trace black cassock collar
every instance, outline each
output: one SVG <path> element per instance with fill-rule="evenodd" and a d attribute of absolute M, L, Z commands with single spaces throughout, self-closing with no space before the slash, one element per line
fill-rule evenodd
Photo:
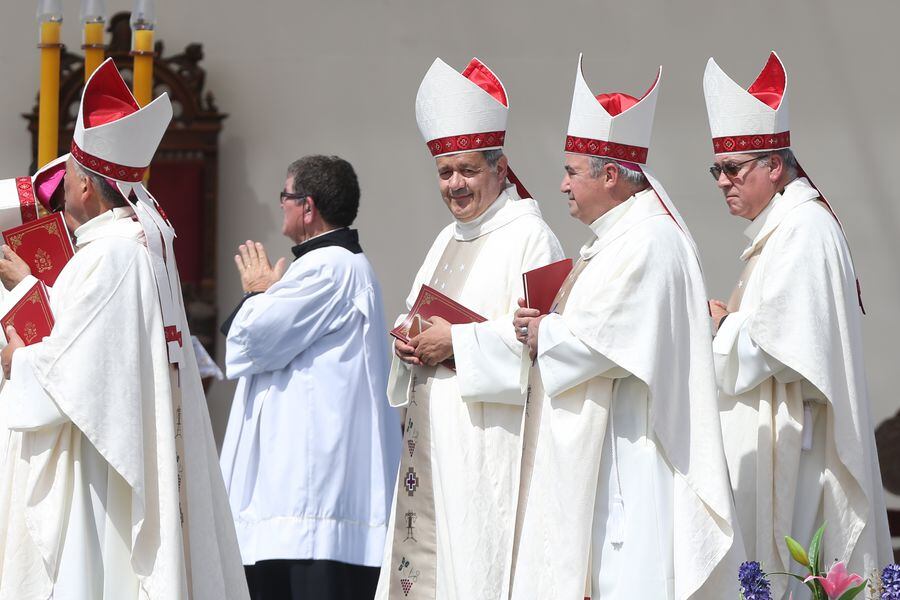
<path fill-rule="evenodd" d="M 344 227 L 340 229 L 334 230 L 310 239 L 292 247 L 292 252 L 295 256 L 295 260 L 300 258 L 309 252 L 318 249 L 333 246 L 338 246 L 346 249 L 354 254 L 358 254 L 364 252 L 359 244 L 358 231 Z"/>

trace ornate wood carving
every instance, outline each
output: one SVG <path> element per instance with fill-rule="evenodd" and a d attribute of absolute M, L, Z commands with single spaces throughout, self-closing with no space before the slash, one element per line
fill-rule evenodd
<path fill-rule="evenodd" d="M 202 45 L 198 43 L 188 44 L 180 54 L 164 57 L 164 43 L 158 40 L 155 45 L 154 70 L 154 98 L 167 91 L 172 101 L 174 116 L 151 166 L 150 190 L 154 191 L 154 170 L 161 174 L 174 166 L 190 170 L 198 180 L 199 197 L 178 198 L 169 202 L 196 202 L 192 214 L 199 215 L 199 220 L 179 223 L 175 214 L 173 219 L 178 235 L 176 247 L 190 329 L 212 354 L 215 346 L 217 313 L 215 302 L 218 163 L 218 137 L 226 115 L 218 111 L 213 94 L 205 89 L 205 72 L 200 63 L 204 57 Z M 59 154 L 69 152 L 84 82 L 84 58 L 63 48 L 61 62 Z M 108 23 L 107 32 L 110 36 L 106 55 L 113 58 L 125 80 L 130 84 L 132 75 L 130 13 L 122 12 L 113 16 Z M 36 164 L 38 107 L 37 100 L 31 113 L 23 114 L 32 137 L 32 173 Z M 167 197 L 157 194 L 159 201 L 171 215 L 184 206 L 167 206 Z M 183 268 L 182 261 L 189 258 L 193 261 L 189 274 Z"/>

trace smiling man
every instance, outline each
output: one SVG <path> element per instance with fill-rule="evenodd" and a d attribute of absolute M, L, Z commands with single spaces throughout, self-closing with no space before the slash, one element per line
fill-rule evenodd
<path fill-rule="evenodd" d="M 728 596 L 741 556 L 719 427 L 704 284 L 696 247 L 676 208 L 646 166 L 660 77 L 641 98 L 619 93 L 593 95 L 583 77 L 579 59 L 567 138 L 562 192 L 567 196 L 570 214 L 590 228 L 591 235 L 547 316 L 525 307 L 516 312 L 514 326 L 536 360 L 529 379 L 530 396 L 525 426 L 524 455 L 511 600 L 598 598 L 656 600 L 717 600 Z"/>
<path fill-rule="evenodd" d="M 710 170 L 732 215 L 751 221 L 744 233 L 750 242 L 740 257 L 746 264 L 729 302 L 710 300 L 710 310 L 717 333 L 713 345 L 726 454 L 740 524 L 749 558 L 759 560 L 769 572 L 789 570 L 790 558 L 783 537 L 788 534 L 806 545 L 821 522 L 827 522 L 822 555 L 842 560 L 856 573 L 866 574 L 891 560 L 891 548 L 866 387 L 861 338 L 862 303 L 846 238 L 830 205 L 806 176 L 790 148 L 785 69 L 774 52 L 760 74 L 747 91 L 735 83 L 710 58 L 703 80 L 716 160 Z M 782 598 L 803 585 L 783 578 L 772 578 L 773 598 Z"/>
<path fill-rule="evenodd" d="M 438 58 L 428 71 L 418 91 L 415 109 L 419 128 L 435 160 L 441 196 L 455 220 L 438 234 L 413 282 L 406 307 L 411 307 L 422 285 L 427 284 L 488 319 L 486 323 L 451 326 L 438 318 L 408 345 L 397 341 L 389 388 L 390 403 L 406 408 L 405 437 L 392 522 L 376 598 L 506 600 L 507 595 L 520 458 L 520 432 L 525 396 L 520 389 L 522 350 L 508 324 L 522 290 L 522 273 L 563 257 L 558 241 L 544 221 L 536 202 L 515 184 L 503 152 L 508 106 L 504 85 L 484 64 L 474 58 L 461 75 Z M 455 372 L 439 364 L 449 358 L 455 359 Z"/>

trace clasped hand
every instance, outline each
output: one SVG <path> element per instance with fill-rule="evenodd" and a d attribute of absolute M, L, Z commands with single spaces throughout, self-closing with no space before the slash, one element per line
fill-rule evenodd
<path fill-rule="evenodd" d="M 453 356 L 451 325 L 448 321 L 436 316 L 430 319 L 430 325 L 419 334 L 410 339 L 409 343 L 405 343 L 398 339 L 394 345 L 395 353 L 400 360 L 408 364 L 416 366 L 436 366 Z"/>
<path fill-rule="evenodd" d="M 270 262 L 263 244 L 248 239 L 245 244 L 241 244 L 234 258 L 237 269 L 240 275 L 242 287 L 245 293 L 266 291 L 283 276 L 286 270 L 286 258 L 280 258 L 273 267 Z"/>

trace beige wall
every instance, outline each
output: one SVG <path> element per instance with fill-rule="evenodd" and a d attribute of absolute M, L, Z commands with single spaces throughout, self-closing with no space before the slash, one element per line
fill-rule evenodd
<path fill-rule="evenodd" d="M 788 67 L 793 148 L 842 217 L 852 245 L 868 311 L 865 324 L 867 366 L 875 416 L 879 421 L 899 409 L 897 391 L 891 383 L 898 370 L 900 283 L 896 270 L 900 247 L 900 208 L 890 180 L 900 167 L 900 84 L 897 77 L 899 2 L 850 3 L 833 0 L 702 2 L 695 1 L 611 2 L 596 0 L 457 2 L 426 0 L 309 1 L 159 0 L 158 34 L 170 54 L 195 41 L 204 43 L 208 86 L 229 116 L 221 140 L 221 216 L 219 226 L 220 311 L 227 313 L 241 294 L 230 256 L 238 243 L 249 237 L 263 241 L 275 255 L 289 255 L 289 244 L 280 237 L 277 199 L 287 162 L 306 153 L 337 153 L 354 163 L 364 189 L 359 226 L 362 242 L 381 279 L 389 319 L 400 311 L 412 277 L 435 233 L 449 220 L 437 193 L 433 165 L 415 126 L 413 104 L 418 82 L 436 55 L 460 69 L 475 54 L 488 63 L 503 80 L 512 99 L 507 151 L 518 173 L 543 206 L 545 216 L 571 255 L 586 236 L 586 228 L 568 218 L 559 188 L 564 136 L 578 51 L 585 51 L 585 75 L 594 90 L 643 93 L 661 62 L 664 66 L 650 164 L 685 216 L 702 251 L 710 294 L 727 296 L 738 272 L 744 224 L 730 217 L 706 170 L 712 158 L 700 78 L 710 54 L 742 85 L 753 79 L 772 48 L 778 50 Z M 0 140 L 0 174 L 13 177 L 27 169 L 29 139 L 19 113 L 30 110 L 38 82 L 34 1 L 5 0 L 0 19 Z M 209 402 L 218 435 L 222 432 L 234 385 L 215 384 Z M 76 0 L 66 0 L 65 42 L 72 48 L 80 44 Z M 131 2 L 108 0 L 111 11 L 127 9 Z"/>

